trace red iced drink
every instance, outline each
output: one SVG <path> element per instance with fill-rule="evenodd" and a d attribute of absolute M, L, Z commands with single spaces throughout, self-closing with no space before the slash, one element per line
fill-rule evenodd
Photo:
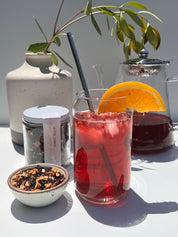
<path fill-rule="evenodd" d="M 99 204 L 105 204 L 114 203 L 126 196 L 130 186 L 130 173 L 131 151 L 132 121 L 131 113 L 107 113 L 99 115 L 88 112 L 76 112 L 73 118 L 74 151 L 74 179 L 78 196 L 89 202 Z"/>

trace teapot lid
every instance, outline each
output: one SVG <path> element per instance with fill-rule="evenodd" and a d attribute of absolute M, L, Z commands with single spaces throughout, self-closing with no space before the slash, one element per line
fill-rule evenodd
<path fill-rule="evenodd" d="M 156 75 L 160 72 L 162 71 L 163 67 L 165 67 L 165 65 L 169 65 L 170 61 L 164 61 L 157 59 L 149 59 L 148 56 L 148 52 L 146 49 L 142 49 L 139 54 L 139 58 L 129 60 L 123 63 L 122 63 L 124 71 L 129 75 L 137 76 L 148 77 L 152 75 Z"/>
<path fill-rule="evenodd" d="M 124 64 L 134 64 L 139 65 L 137 64 L 141 65 L 139 64 L 151 65 L 155 66 L 156 65 L 167 65 L 171 62 L 169 61 L 164 61 L 157 59 L 149 59 L 148 56 L 149 52 L 145 49 L 142 49 L 139 53 L 139 55 L 138 53 L 139 58 L 131 59 L 123 63 Z"/>

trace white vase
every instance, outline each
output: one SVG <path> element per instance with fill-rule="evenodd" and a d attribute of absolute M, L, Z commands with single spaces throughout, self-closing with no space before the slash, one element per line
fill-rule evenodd
<path fill-rule="evenodd" d="M 71 113 L 72 107 L 72 78 L 70 73 L 65 70 L 61 70 L 53 64 L 51 58 L 51 54 L 33 53 L 26 53 L 25 55 L 26 59 L 24 64 L 19 68 L 8 73 L 6 77 L 7 91 L 8 103 L 10 119 L 10 124 L 12 141 L 19 145 L 23 145 L 22 119 L 22 115 L 24 110 L 30 107 L 36 106 L 51 105 L 57 105 L 62 106 L 68 108 Z"/>

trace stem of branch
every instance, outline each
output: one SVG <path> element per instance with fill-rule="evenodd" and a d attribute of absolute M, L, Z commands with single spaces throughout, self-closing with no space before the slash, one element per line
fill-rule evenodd
<path fill-rule="evenodd" d="M 62 0 L 61 5 L 60 3 L 60 7 L 58 11 L 58 12 L 55 23 L 53 33 L 53 37 L 55 34 L 57 25 L 59 18 L 60 12 L 61 12 L 64 1 L 65 0 Z"/>
<path fill-rule="evenodd" d="M 53 37 L 61 32 L 69 26 L 76 22 L 77 22 L 82 19 L 88 17 L 87 15 L 83 15 L 79 17 L 78 16 L 86 11 L 84 10 L 86 9 L 83 9 L 76 13 L 75 15 L 68 19 L 68 21 L 62 26 L 57 30 L 56 29 L 57 24 L 59 17 L 62 7 L 62 6 L 64 2 L 64 0 L 62 0 L 59 11 L 58 12 L 53 33 Z M 105 14 L 104 12 L 100 11 L 96 11 L 91 13 L 94 15 L 99 14 Z M 93 10 L 95 10 L 99 7 L 94 7 Z M 48 46 L 47 50 L 48 49 L 51 43 L 50 41 Z M 118 12 L 114 12 L 116 13 L 120 13 L 120 11 L 116 11 Z M 111 7 L 115 7 L 113 6 L 108 6 Z M 116 9 L 120 9 L 120 10 L 122 9 L 118 8 Z"/>
<path fill-rule="evenodd" d="M 55 35 L 58 34 L 64 29 L 68 26 L 72 24 L 77 21 L 78 21 L 82 18 L 86 17 L 86 15 L 82 15 L 84 16 L 80 18 L 80 17 L 76 19 L 75 20 L 76 17 L 84 12 L 84 9 L 81 10 L 72 17 L 60 28 L 55 32 Z"/>
<path fill-rule="evenodd" d="M 74 23 L 84 18 L 89 17 L 87 15 L 83 15 L 75 19 L 75 17 L 76 17 L 80 14 L 84 12 L 84 10 L 81 10 L 81 11 L 76 14 L 76 15 L 71 18 L 60 28 L 56 31 L 56 34 L 58 34 L 68 27 L 69 26 Z M 103 12 L 97 11 L 96 12 L 92 12 L 93 15 L 98 14 L 105 14 Z"/>

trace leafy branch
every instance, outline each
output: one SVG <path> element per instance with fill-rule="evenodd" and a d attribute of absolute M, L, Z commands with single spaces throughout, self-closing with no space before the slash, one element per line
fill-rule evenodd
<path fill-rule="evenodd" d="M 52 60 L 54 64 L 58 65 L 58 58 L 64 62 L 67 66 L 72 67 L 59 54 L 59 53 L 53 50 L 49 50 L 53 43 L 59 47 L 61 43 L 60 37 L 67 34 L 63 31 L 72 24 L 81 20 L 89 16 L 94 27 L 98 34 L 102 35 L 101 29 L 96 20 L 96 15 L 101 14 L 106 14 L 106 24 L 110 32 L 111 36 L 115 36 L 118 42 L 123 43 L 123 49 L 126 59 L 129 59 L 132 50 L 138 54 L 144 47 L 147 42 L 156 50 L 160 47 L 161 37 L 157 29 L 152 27 L 145 15 L 150 15 L 157 20 L 161 22 L 161 21 L 156 15 L 149 11 L 143 4 L 136 2 L 127 2 L 119 6 L 112 6 L 108 5 L 98 6 L 92 6 L 92 0 L 88 0 L 85 8 L 79 11 L 71 17 L 62 25 L 58 29 L 57 27 L 64 2 L 64 0 L 62 0 L 59 8 L 55 22 L 52 36 L 49 41 L 42 28 L 36 18 L 34 19 L 39 29 L 45 38 L 45 42 L 31 44 L 27 50 L 35 53 L 40 52 L 48 53 L 49 51 L 52 55 Z M 135 31 L 136 31 L 135 27 L 128 22 L 129 20 L 140 29 L 141 35 L 139 40 L 138 38 L 138 34 L 136 35 Z M 112 20 L 112 27 L 110 27 L 110 23 L 109 18 L 113 19 Z M 142 9 L 139 11 L 135 11 L 131 8 Z"/>

